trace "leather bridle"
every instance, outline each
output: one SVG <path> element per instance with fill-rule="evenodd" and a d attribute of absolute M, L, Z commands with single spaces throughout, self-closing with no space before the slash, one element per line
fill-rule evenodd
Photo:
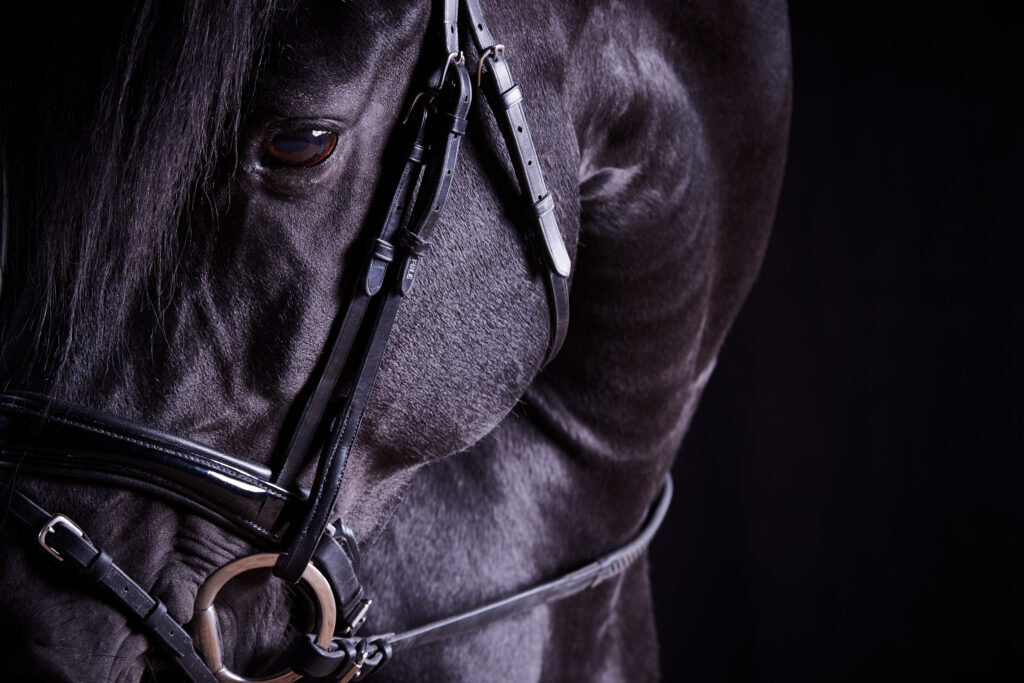
<path fill-rule="evenodd" d="M 459 45 L 458 0 L 443 0 L 444 51 L 424 91 L 414 98 L 403 126 L 409 133 L 404 160 L 388 207 L 350 299 L 336 321 L 324 357 L 275 472 L 184 439 L 107 415 L 28 393 L 0 395 L 0 470 L 107 483 L 150 493 L 202 515 L 266 551 L 231 562 L 212 574 L 197 593 L 192 637 L 168 615 L 165 606 L 135 583 L 66 516 L 50 514 L 10 484 L 0 482 L 0 507 L 25 526 L 54 561 L 92 581 L 170 656 L 184 674 L 196 682 L 251 680 L 229 671 L 223 660 L 214 601 L 220 588 L 240 573 L 264 567 L 291 584 L 304 584 L 317 609 L 314 632 L 291 647 L 288 670 L 265 681 L 293 681 L 301 677 L 345 681 L 362 678 L 379 669 L 395 651 L 442 639 L 511 614 L 579 592 L 621 572 L 644 552 L 665 514 L 671 497 L 671 480 L 666 480 L 661 496 L 636 536 L 626 545 L 573 572 L 492 603 L 402 633 L 357 637 L 370 605 L 358 580 L 359 550 L 345 524 L 330 524 L 346 466 L 401 300 L 410 293 L 420 263 L 428 251 L 435 223 L 447 199 L 472 98 L 472 79 Z M 524 197 L 528 199 L 551 315 L 547 362 L 557 353 L 567 329 L 570 260 L 555 219 L 554 200 L 547 189 L 524 111 L 521 91 L 513 79 L 503 47 L 492 38 L 477 0 L 461 0 L 479 58 L 475 75 L 496 115 Z M 300 489 L 296 480 L 301 468 L 313 458 L 318 462 L 310 491 Z"/>

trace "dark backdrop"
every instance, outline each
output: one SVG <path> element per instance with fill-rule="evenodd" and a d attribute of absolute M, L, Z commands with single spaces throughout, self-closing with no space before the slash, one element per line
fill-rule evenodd
<path fill-rule="evenodd" d="M 760 278 L 726 343 L 675 468 L 677 491 L 671 518 L 651 551 L 665 681 L 1024 680 L 1024 525 L 1024 442 L 1021 279 L 1022 113 L 1021 30 L 1006 14 L 969 4 L 873 8 L 863 3 L 794 2 L 791 7 L 795 87 L 790 153 L 775 229 Z"/>

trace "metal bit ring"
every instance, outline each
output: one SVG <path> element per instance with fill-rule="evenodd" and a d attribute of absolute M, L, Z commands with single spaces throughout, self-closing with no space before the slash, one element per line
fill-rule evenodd
<path fill-rule="evenodd" d="M 257 569 L 273 567 L 276 563 L 279 555 L 275 553 L 261 553 L 238 559 L 216 570 L 199 589 L 195 605 L 195 639 L 200 653 L 216 678 L 223 683 L 288 683 L 300 679 L 302 675 L 291 670 L 267 677 L 253 678 L 242 676 L 231 671 L 224 662 L 221 638 L 214 602 L 218 593 L 233 578 L 243 573 Z M 335 599 L 329 583 L 322 573 L 310 562 L 301 577 L 315 594 L 320 613 L 316 644 L 325 650 L 329 647 L 334 633 L 337 617 Z"/>

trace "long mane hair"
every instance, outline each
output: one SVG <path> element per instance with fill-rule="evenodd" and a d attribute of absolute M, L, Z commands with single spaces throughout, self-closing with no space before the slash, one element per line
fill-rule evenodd
<path fill-rule="evenodd" d="M 150 1 L 54 6 L 25 3 L 4 10 L 0 23 L 5 54 L 0 109 L 0 322 L 0 385 L 28 383 L 41 390 L 54 390 L 66 376 L 72 348 L 88 348 L 91 358 L 107 365 L 116 358 L 133 318 L 142 315 L 159 325 L 162 310 L 175 286 L 175 265 L 191 213 L 207 204 L 211 176 L 217 165 L 230 158 L 247 94 L 258 66 L 276 6 L 275 0 L 186 0 L 177 4 Z"/>

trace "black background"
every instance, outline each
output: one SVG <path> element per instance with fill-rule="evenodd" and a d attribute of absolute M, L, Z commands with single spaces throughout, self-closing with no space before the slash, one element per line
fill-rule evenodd
<path fill-rule="evenodd" d="M 970 4 L 881 6 L 804 1 L 790 6 L 795 84 L 789 159 L 776 222 L 762 274 L 725 345 L 675 468 L 677 491 L 671 517 L 650 553 L 665 681 L 1024 680 L 1024 505 L 1024 463 L 1020 208 L 1024 76 L 1016 53 L 1024 48 L 1024 28 L 1002 11 Z"/>

